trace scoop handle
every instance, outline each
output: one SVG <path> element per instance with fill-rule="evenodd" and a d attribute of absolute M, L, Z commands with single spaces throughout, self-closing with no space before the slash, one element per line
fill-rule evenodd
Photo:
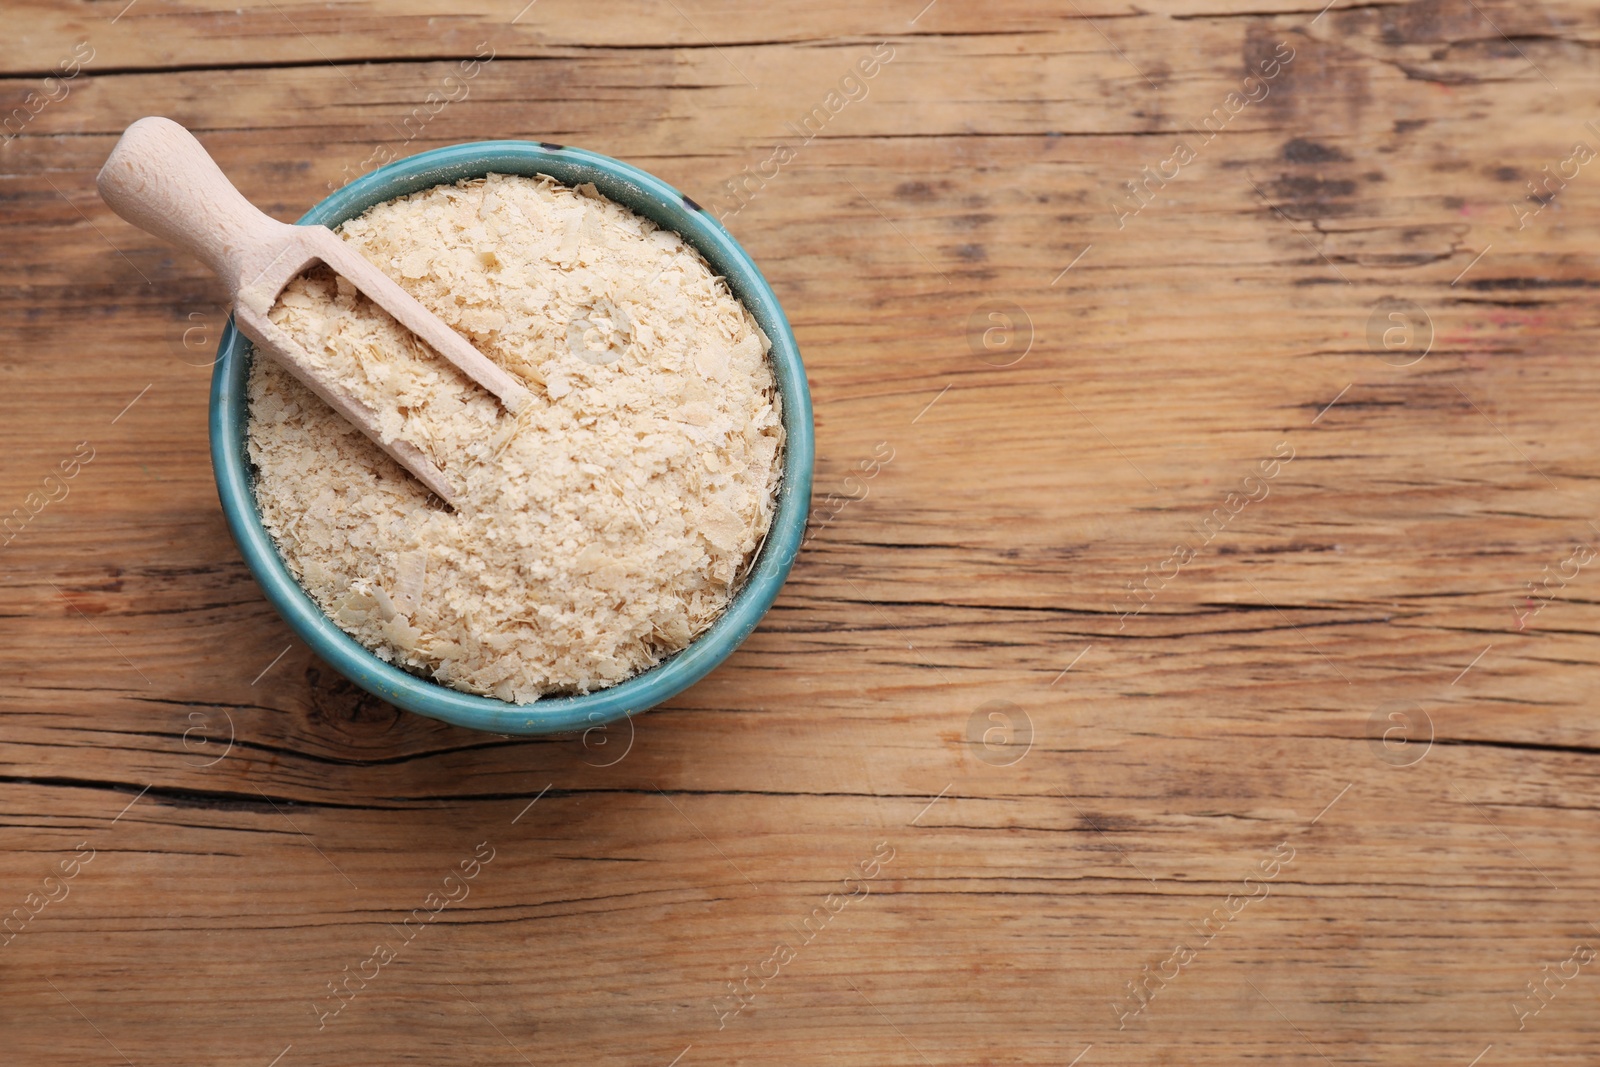
<path fill-rule="evenodd" d="M 198 140 L 179 124 L 164 117 L 144 117 L 126 128 L 98 175 L 96 184 L 105 203 L 128 222 L 189 252 L 205 262 L 236 293 L 248 268 L 252 276 L 274 255 L 285 230 L 295 229 L 260 212 L 232 185 Z"/>

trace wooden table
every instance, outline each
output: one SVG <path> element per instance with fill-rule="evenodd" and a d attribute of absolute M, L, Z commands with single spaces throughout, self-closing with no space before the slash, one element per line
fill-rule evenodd
<path fill-rule="evenodd" d="M 1596 224 L 1600 187 L 1596 5 L 1459 0 L 1349 6 L 1234 0 L 759 4 L 464 0 L 460 4 L 9 0 L 0 41 L 8 141 L 0 151 L 0 417 L 3 615 L 0 1061 L 25 1065 L 610 1064 L 1594 1064 L 1600 1040 L 1597 669 L 1600 610 Z M 583 145 L 657 172 L 719 215 L 763 267 L 794 321 L 817 401 L 819 529 L 766 622 L 727 664 L 685 695 L 608 734 L 520 741 L 443 726 L 365 696 L 312 656 L 268 607 L 226 534 L 209 469 L 205 405 L 223 296 L 204 268 L 121 222 L 98 201 L 92 178 L 123 126 L 162 113 L 192 128 L 251 199 L 285 220 L 377 162 L 444 144 L 505 136 Z M 892 456 L 870 481 L 845 480 L 873 457 Z"/>

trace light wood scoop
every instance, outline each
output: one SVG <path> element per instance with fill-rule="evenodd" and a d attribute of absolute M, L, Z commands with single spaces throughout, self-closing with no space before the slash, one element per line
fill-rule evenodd
<path fill-rule="evenodd" d="M 528 391 L 326 227 L 284 224 L 259 211 L 235 189 L 197 140 L 183 126 L 163 117 L 146 117 L 128 126 L 98 176 L 97 183 L 103 201 L 128 222 L 189 252 L 206 262 L 233 293 L 235 325 L 248 337 L 451 506 L 458 502 L 457 489 L 420 447 L 405 438 L 383 439 L 377 413 L 340 381 L 314 366 L 303 348 L 267 318 L 283 287 L 309 267 L 320 262 L 333 270 L 474 381 L 495 395 L 514 414 L 530 399 Z"/>

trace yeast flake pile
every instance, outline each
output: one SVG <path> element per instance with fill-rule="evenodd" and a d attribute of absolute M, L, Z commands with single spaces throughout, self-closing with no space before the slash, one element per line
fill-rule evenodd
<path fill-rule="evenodd" d="M 770 526 L 781 469 L 783 427 L 767 337 L 692 246 L 584 185 L 572 189 L 545 177 L 490 175 L 383 203 L 338 228 L 339 235 L 533 392 L 534 402 L 515 416 L 326 268 L 310 271 L 287 287 L 270 317 L 387 416 L 385 431 L 419 441 L 462 493 L 458 509 L 447 509 L 401 467 L 270 359 L 252 360 L 248 446 L 261 516 L 293 574 L 329 617 L 380 657 L 463 691 L 523 704 L 555 692 L 585 692 L 615 684 L 682 649 L 724 611 Z"/>

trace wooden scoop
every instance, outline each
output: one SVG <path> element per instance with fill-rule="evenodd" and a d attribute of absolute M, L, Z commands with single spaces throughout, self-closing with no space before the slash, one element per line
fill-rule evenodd
<path fill-rule="evenodd" d="M 457 504 L 457 489 L 416 444 L 403 438 L 383 439 L 377 413 L 336 378 L 313 366 L 305 350 L 267 317 L 283 287 L 313 264 L 324 263 L 515 413 L 530 399 L 529 392 L 326 227 L 292 225 L 276 221 L 251 205 L 231 184 L 197 140 L 183 126 L 163 117 L 139 118 L 126 129 L 96 179 L 103 200 L 125 220 L 203 259 L 232 291 L 235 324 L 246 335 L 446 502 Z"/>

